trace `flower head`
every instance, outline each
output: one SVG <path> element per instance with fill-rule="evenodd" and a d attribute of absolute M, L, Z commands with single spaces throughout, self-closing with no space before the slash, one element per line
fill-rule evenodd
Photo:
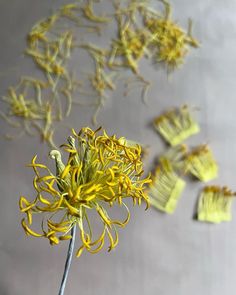
<path fill-rule="evenodd" d="M 127 145 L 125 138 L 118 138 L 114 135 L 109 137 L 104 130 L 102 135 L 97 134 L 100 129 L 93 131 L 89 128 L 82 128 L 78 134 L 72 129 L 73 135 L 68 138 L 68 143 L 62 145 L 65 151 L 69 154 L 67 162 L 64 166 L 61 157 L 61 153 L 56 150 L 50 151 L 50 157 L 54 159 L 56 164 L 56 175 L 53 174 L 45 164 L 36 163 L 36 155 L 29 166 L 33 168 L 36 175 L 33 182 L 34 187 L 37 191 L 37 195 L 34 201 L 30 202 L 24 197 L 20 197 L 20 210 L 27 214 L 27 218 L 22 220 L 22 225 L 27 235 L 31 235 L 37 237 L 44 237 L 49 239 L 51 245 L 58 244 L 60 240 L 71 239 L 69 232 L 73 226 L 78 226 L 80 230 L 80 237 L 82 245 L 77 252 L 77 256 L 80 256 L 84 248 L 91 253 L 97 253 L 104 245 L 106 234 L 109 240 L 109 244 L 108 252 L 118 244 L 118 235 L 116 227 L 123 227 L 128 223 L 130 216 L 128 208 L 124 201 L 127 198 L 132 198 L 134 204 L 140 204 L 144 200 L 148 206 L 148 198 L 144 192 L 144 188 L 145 184 L 151 182 L 150 178 L 140 179 L 143 173 L 141 157 L 141 147 L 138 145 L 133 146 Z M 89 218 L 89 212 L 93 212 L 100 218 L 103 228 L 102 232 L 98 238 L 94 238 Z M 127 217 L 123 220 L 119 220 L 111 218 L 108 213 L 108 209 L 116 204 L 122 207 L 127 211 Z M 33 216 L 39 214 L 43 215 L 41 233 L 36 232 L 29 227 L 32 223 Z"/>

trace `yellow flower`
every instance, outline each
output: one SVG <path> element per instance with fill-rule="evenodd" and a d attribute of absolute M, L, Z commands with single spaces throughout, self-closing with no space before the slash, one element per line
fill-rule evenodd
<path fill-rule="evenodd" d="M 148 177 L 144 179 L 139 179 L 143 172 L 141 157 L 141 147 L 138 145 L 128 145 L 124 138 L 118 138 L 114 135 L 109 137 L 104 130 L 102 135 L 97 134 L 100 129 L 93 131 L 89 128 L 82 128 L 78 134 L 72 129 L 73 135 L 68 138 L 68 143 L 62 145 L 65 151 L 69 154 L 67 163 L 64 165 L 61 158 L 61 153 L 55 149 L 50 152 L 50 157 L 55 159 L 56 167 L 56 175 L 53 174 L 46 165 L 37 163 L 35 155 L 30 165 L 33 169 L 36 175 L 33 182 L 34 187 L 37 192 L 35 200 L 29 201 L 24 197 L 20 198 L 20 211 L 26 213 L 27 217 L 22 220 L 22 225 L 27 235 L 47 238 L 51 245 L 58 244 L 60 240 L 72 239 L 69 233 L 74 226 L 78 226 L 80 230 L 81 247 L 77 250 L 77 256 L 80 256 L 84 249 L 92 253 L 96 253 L 101 250 L 104 244 L 106 235 L 107 235 L 109 242 L 108 252 L 118 244 L 118 235 L 116 227 L 123 227 L 128 223 L 130 216 L 129 210 L 127 206 L 123 201 L 127 198 L 132 198 L 134 204 L 140 205 L 142 201 L 146 202 L 148 209 L 148 198 L 144 191 L 144 185 L 152 181 Z M 122 207 L 127 211 L 127 217 L 123 220 L 113 219 L 108 213 L 109 209 L 116 204 Z M 93 236 L 92 228 L 89 217 L 91 213 L 96 215 L 100 218 L 103 229 L 98 237 Z M 42 230 L 40 234 L 30 228 L 33 218 L 36 214 L 42 214 Z"/>

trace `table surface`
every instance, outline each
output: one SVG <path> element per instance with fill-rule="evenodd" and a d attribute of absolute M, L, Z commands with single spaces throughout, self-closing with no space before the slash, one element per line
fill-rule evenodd
<path fill-rule="evenodd" d="M 187 185 L 175 213 L 169 216 L 152 209 L 144 212 L 144 206 L 137 208 L 131 208 L 131 220 L 125 229 L 119 230 L 119 244 L 115 250 L 110 253 L 103 251 L 97 255 L 83 254 L 81 258 L 73 260 L 67 287 L 66 294 L 98 295 L 102 294 L 193 295 L 229 295 L 234 293 L 236 268 L 236 211 L 235 203 L 233 207 L 233 221 L 216 225 L 197 222 L 194 218 L 198 196 L 204 184 L 187 179 Z M 236 85 L 235 65 L 236 61 L 236 0 L 201 0 L 197 1 L 173 0 L 174 18 L 183 26 L 187 27 L 187 20 L 190 16 L 194 21 L 194 35 L 201 41 L 201 48 L 190 52 L 183 67 L 175 72 L 168 78 L 165 69 L 155 69 L 147 61 L 142 64 L 142 71 L 153 84 L 148 94 L 148 105 L 142 104 L 139 90 L 134 90 L 128 97 L 124 97 L 121 85 L 111 96 L 98 116 L 98 121 L 108 132 L 127 137 L 150 146 L 150 154 L 146 167 L 150 169 L 156 156 L 160 155 L 166 146 L 150 125 L 153 118 L 169 107 L 178 106 L 187 103 L 199 108 L 196 115 L 202 131 L 187 141 L 190 145 L 209 143 L 220 166 L 219 178 L 211 183 L 229 186 L 235 189 L 236 158 L 234 152 L 236 145 L 235 101 Z M 38 138 L 24 136 L 14 141 L 6 141 L 3 136 L 12 130 L 1 120 L 0 141 L 0 280 L 0 295 L 57 294 L 62 274 L 68 243 L 62 243 L 58 246 L 51 247 L 46 240 L 26 237 L 20 225 L 21 215 L 18 208 L 18 199 L 21 194 L 33 199 L 34 191 L 32 186 L 33 172 L 25 166 L 36 153 L 41 162 L 48 162 L 48 147 L 40 143 Z M 1 95 L 5 94 L 8 87 L 16 84 L 21 74 L 34 75 L 37 71 L 29 58 L 22 55 L 26 46 L 25 36 L 34 23 L 46 16 L 64 1 L 0 0 L 0 83 Z M 91 125 L 90 119 L 95 109 L 88 107 L 74 107 L 68 122 L 78 130 L 83 126 Z M 61 144 L 69 134 L 68 130 L 63 124 L 56 131 L 56 143 Z M 88 63 L 84 59 L 81 66 L 89 70 Z M 108 28 L 109 33 L 114 33 L 112 28 Z M 99 41 L 103 42 L 102 36 Z"/>

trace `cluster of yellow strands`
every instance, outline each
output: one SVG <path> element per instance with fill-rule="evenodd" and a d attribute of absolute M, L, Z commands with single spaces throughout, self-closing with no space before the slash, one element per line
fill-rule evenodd
<path fill-rule="evenodd" d="M 177 146 L 189 137 L 199 132 L 200 128 L 193 118 L 189 108 L 186 104 L 179 108 L 172 108 L 156 118 L 155 118 L 153 123 L 155 128 L 171 146 Z"/>
<path fill-rule="evenodd" d="M 236 193 L 231 190 L 226 186 L 222 187 L 218 186 L 206 186 L 203 190 L 200 197 L 198 205 L 198 220 L 202 221 L 215 223 L 219 223 L 223 221 L 230 221 L 232 218 L 231 207 L 233 200 L 236 195 Z"/>
<path fill-rule="evenodd" d="M 172 20 L 171 13 L 171 6 L 167 1 L 161 0 L 165 7 L 164 14 L 151 8 L 150 1 L 131 1 L 126 7 L 120 8 L 120 3 L 116 3 L 116 15 L 119 32 L 119 37 L 113 44 L 110 65 L 112 65 L 115 57 L 124 56 L 125 60 L 119 65 L 129 67 L 134 73 L 138 74 L 138 62 L 143 57 L 153 57 L 156 62 L 163 62 L 168 68 L 173 69 L 183 64 L 185 57 L 189 50 L 189 47 L 198 47 L 199 45 L 196 39 L 191 36 L 192 24 L 190 21 L 188 31 L 186 32 L 177 24 Z M 141 26 L 139 21 L 138 21 L 141 17 Z"/>
<path fill-rule="evenodd" d="M 40 21 L 32 28 L 27 37 L 27 48 L 24 52 L 32 58 L 37 67 L 44 76 L 43 78 L 39 78 L 27 76 L 22 76 L 18 85 L 9 87 L 8 94 L 2 98 L 7 104 L 7 109 L 5 113 L 1 111 L 0 115 L 13 127 L 20 127 L 22 132 L 19 134 L 26 133 L 31 135 L 35 135 L 35 128 L 38 130 L 42 140 L 48 142 L 50 146 L 55 147 L 53 140 L 53 132 L 55 123 L 62 120 L 71 113 L 73 95 L 80 83 L 70 72 L 68 68 L 68 61 L 71 57 L 72 51 L 76 47 L 75 40 L 76 35 L 73 31 L 73 24 L 77 27 L 86 27 L 91 31 L 98 31 L 97 25 L 93 23 L 107 22 L 107 19 L 100 18 L 94 15 L 93 10 L 92 1 L 87 1 L 84 5 L 79 3 L 69 4 L 62 7 L 51 16 Z M 81 23 L 81 15 L 89 22 L 94 24 L 88 25 Z M 72 25 L 65 24 L 65 21 L 70 22 Z M 7 138 L 15 138 L 8 135 Z"/>
<path fill-rule="evenodd" d="M 217 177 L 218 173 L 218 166 L 210 149 L 209 146 L 205 145 L 200 145 L 196 147 L 186 156 L 185 163 L 185 171 L 190 173 L 200 180 L 206 182 L 213 179 Z"/>
<path fill-rule="evenodd" d="M 82 245 L 77 252 L 77 256 L 80 256 L 84 248 L 91 253 L 96 253 L 103 248 L 107 234 L 109 245 L 109 251 L 117 245 L 118 241 L 118 235 L 116 227 L 123 227 L 129 222 L 130 214 L 127 206 L 124 202 L 125 199 L 132 198 L 134 204 L 140 205 L 143 200 L 146 204 L 148 209 L 148 198 L 144 191 L 145 185 L 151 182 L 150 178 L 140 179 L 143 172 L 141 157 L 141 149 L 140 145 L 128 146 L 124 138 L 118 138 L 114 135 L 109 137 L 104 130 L 101 135 L 98 135 L 98 130 L 94 131 L 88 128 L 84 128 L 77 134 L 73 129 L 73 136 L 68 137 L 68 143 L 61 145 L 69 155 L 65 166 L 62 161 L 60 152 L 56 150 L 50 152 L 51 158 L 55 159 L 56 165 L 56 175 L 51 172 L 47 166 L 36 162 L 36 155 L 29 166 L 33 168 L 35 175 L 33 183 L 37 195 L 34 201 L 29 201 L 22 196 L 19 203 L 21 212 L 25 213 L 28 216 L 22 220 L 22 225 L 27 235 L 47 238 L 52 245 L 58 244 L 60 240 L 66 240 L 71 238 L 70 231 L 74 226 L 78 226 L 80 230 L 80 237 Z M 94 237 L 89 218 L 89 212 L 96 212 L 102 223 L 103 229 L 98 238 Z M 113 219 L 107 212 L 116 204 L 127 211 L 127 216 L 122 220 Z M 42 215 L 42 232 L 40 233 L 30 228 L 34 215 Z"/>
<path fill-rule="evenodd" d="M 81 89 L 83 83 L 70 72 L 68 62 L 75 48 L 86 50 L 94 62 L 95 70 L 85 79 L 90 81 L 90 86 L 92 90 L 92 96 L 96 96 L 96 101 L 92 104 L 97 107 L 92 120 L 96 125 L 98 112 L 103 105 L 108 93 L 115 90 L 115 77 L 119 76 L 118 69 L 130 69 L 133 74 L 132 79 L 126 79 L 127 93 L 133 83 L 142 88 L 142 93 L 144 100 L 150 83 L 142 75 L 139 68 L 139 61 L 144 57 L 152 58 L 156 61 L 164 63 L 167 67 L 172 69 L 182 64 L 190 46 L 197 47 L 199 43 L 191 36 L 191 28 L 186 32 L 182 29 L 172 20 L 170 4 L 162 0 L 165 8 L 164 14 L 152 8 L 150 0 L 140 1 L 135 0 L 119 1 L 113 1 L 114 7 L 114 13 L 100 16 L 94 13 L 94 0 L 85 0 L 85 1 L 68 4 L 61 7 L 51 16 L 36 23 L 28 35 L 26 54 L 32 58 L 37 67 L 44 75 L 43 79 L 32 77 L 22 77 L 19 85 L 10 87 L 8 95 L 3 100 L 9 105 L 6 113 L 1 112 L 2 117 L 14 127 L 21 127 L 22 132 L 34 134 L 36 126 L 43 141 L 48 142 L 51 146 L 55 146 L 53 142 L 53 134 L 55 123 L 70 115 L 73 102 L 80 104 L 80 100 L 75 100 L 74 97 L 83 95 L 87 96 L 91 94 Z M 103 25 L 108 23 L 115 19 L 118 30 L 118 36 L 112 40 L 107 48 L 100 48 L 95 44 L 77 41 L 78 28 L 86 28 L 88 32 L 100 34 Z"/>

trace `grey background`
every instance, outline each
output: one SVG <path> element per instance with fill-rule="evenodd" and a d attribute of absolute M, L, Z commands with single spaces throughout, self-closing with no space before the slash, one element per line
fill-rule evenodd
<path fill-rule="evenodd" d="M 187 187 L 178 205 L 176 212 L 171 216 L 164 215 L 153 209 L 145 212 L 144 207 L 131 209 L 132 217 L 127 227 L 119 231 L 120 242 L 116 250 L 108 254 L 105 250 L 95 255 L 84 253 L 79 260 L 74 259 L 69 278 L 66 294 L 81 294 L 86 295 L 99 294 L 196 295 L 207 295 L 234 294 L 236 269 L 236 218 L 231 222 L 218 225 L 214 225 L 197 222 L 193 219 L 199 192 L 203 184 L 188 180 Z M 183 68 L 173 73 L 168 79 L 164 69 L 155 70 L 147 63 L 143 64 L 144 75 L 154 82 L 149 93 L 149 106 L 142 104 L 139 91 L 134 91 L 129 97 L 123 98 L 121 86 L 110 98 L 98 118 L 99 124 L 113 133 L 150 145 L 150 155 L 146 169 L 151 167 L 154 158 L 164 150 L 165 145 L 150 127 L 151 120 L 167 107 L 180 105 L 186 102 L 200 108 L 197 116 L 202 132 L 188 141 L 191 145 L 208 142 L 212 148 L 220 166 L 219 178 L 211 183 L 226 185 L 236 189 L 234 180 L 236 168 L 236 159 L 234 155 L 236 144 L 235 102 L 236 84 L 235 74 L 236 56 L 236 0 L 200 0 L 196 1 L 182 0 L 172 1 L 174 9 L 174 18 L 186 28 L 188 16 L 194 20 L 194 35 L 202 42 L 202 48 L 191 52 Z M 20 225 L 21 215 L 18 209 L 18 197 L 22 194 L 30 198 L 34 198 L 34 191 L 32 187 L 33 172 L 25 166 L 36 152 L 41 162 L 48 162 L 48 147 L 39 143 L 38 138 L 22 137 L 12 142 L 5 141 L 3 135 L 11 129 L 1 120 L 0 136 L 0 295 L 57 294 L 62 274 L 68 244 L 64 243 L 51 248 L 46 240 L 26 237 Z M 56 8 L 64 1 L 0 0 L 0 84 L 1 96 L 5 93 L 8 86 L 16 84 L 21 73 L 34 75 L 36 71 L 29 58 L 25 58 L 22 54 L 26 45 L 25 36 L 35 22 L 48 15 L 52 7 Z M 93 108 L 74 108 L 69 121 L 78 131 L 82 126 L 89 125 Z M 69 132 L 62 126 L 56 130 L 56 143 L 63 143 Z M 236 208 L 234 203 L 233 216 Z"/>

